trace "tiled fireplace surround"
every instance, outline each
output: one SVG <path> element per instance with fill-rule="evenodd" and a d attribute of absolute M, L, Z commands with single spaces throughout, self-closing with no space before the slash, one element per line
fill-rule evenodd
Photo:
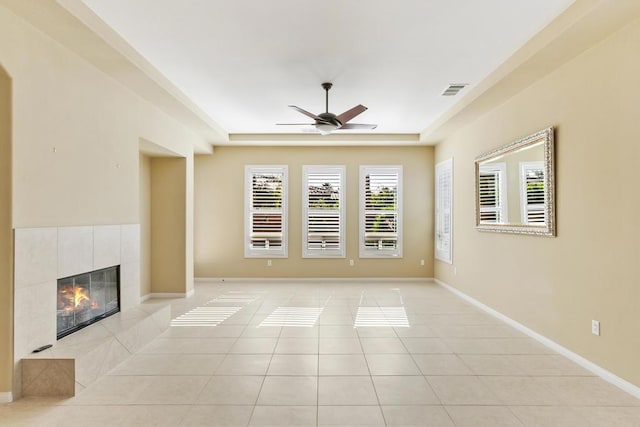
<path fill-rule="evenodd" d="M 120 264 L 121 282 L 120 296 L 121 311 L 136 307 L 140 302 L 140 228 L 138 224 L 125 225 L 103 225 L 48 228 L 23 228 L 15 230 L 14 241 L 14 287 L 14 355 L 15 377 L 14 392 L 18 397 L 21 393 L 21 359 L 30 356 L 33 349 L 48 344 L 56 344 L 56 301 L 57 279 Z"/>

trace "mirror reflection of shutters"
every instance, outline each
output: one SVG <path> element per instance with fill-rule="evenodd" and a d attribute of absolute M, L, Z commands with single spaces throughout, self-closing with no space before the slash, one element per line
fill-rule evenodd
<path fill-rule="evenodd" d="M 335 167 L 329 166 L 303 166 L 303 172 L 305 193 L 304 201 L 306 214 L 305 219 L 305 227 L 304 256 L 310 257 L 319 256 L 344 256 L 343 215 L 344 215 L 343 196 L 344 167 L 340 166 Z"/>
<path fill-rule="evenodd" d="M 546 222 L 545 213 L 545 204 L 544 171 L 543 162 L 530 162 L 526 163 L 521 163 L 521 173 L 523 214 L 522 223 L 533 224 L 543 224 Z"/>
<path fill-rule="evenodd" d="M 480 222 L 500 222 L 499 199 L 500 201 L 499 171 L 483 171 L 481 170 L 479 174 L 479 191 L 480 213 Z"/>

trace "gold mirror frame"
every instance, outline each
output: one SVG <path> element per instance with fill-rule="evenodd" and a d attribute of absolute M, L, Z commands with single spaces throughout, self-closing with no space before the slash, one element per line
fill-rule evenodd
<path fill-rule="evenodd" d="M 554 149 L 554 127 L 549 127 L 505 146 L 478 156 L 475 160 L 475 190 L 476 200 L 475 204 L 476 228 L 480 231 L 506 233 L 531 235 L 546 236 L 552 237 L 556 236 L 555 199 Z M 487 162 L 516 152 L 543 141 L 544 159 L 544 202 L 545 224 L 537 225 L 510 223 L 489 223 L 480 221 L 480 165 Z"/>

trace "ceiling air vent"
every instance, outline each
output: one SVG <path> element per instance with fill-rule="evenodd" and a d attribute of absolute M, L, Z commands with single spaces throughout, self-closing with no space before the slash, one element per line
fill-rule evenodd
<path fill-rule="evenodd" d="M 456 84 L 451 84 L 445 89 L 441 95 L 442 96 L 454 96 L 458 94 L 461 90 L 467 86 L 468 86 L 468 84 L 458 83 L 454 83 Z"/>

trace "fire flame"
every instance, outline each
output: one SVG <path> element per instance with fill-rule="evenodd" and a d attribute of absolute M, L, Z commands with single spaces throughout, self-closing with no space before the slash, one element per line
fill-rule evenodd
<path fill-rule="evenodd" d="M 83 301 L 86 301 L 91 302 L 89 297 L 87 294 L 87 290 L 79 287 L 74 288 L 74 301 L 75 307 L 79 306 Z"/>
<path fill-rule="evenodd" d="M 93 307 L 91 308 L 96 308 L 97 304 L 95 301 L 91 301 L 89 295 L 89 290 L 85 288 L 81 287 L 74 287 L 71 285 L 63 287 L 60 292 L 60 297 L 62 297 L 63 301 L 64 310 L 71 311 L 77 307 L 81 305 L 85 305 L 88 303 Z"/>

